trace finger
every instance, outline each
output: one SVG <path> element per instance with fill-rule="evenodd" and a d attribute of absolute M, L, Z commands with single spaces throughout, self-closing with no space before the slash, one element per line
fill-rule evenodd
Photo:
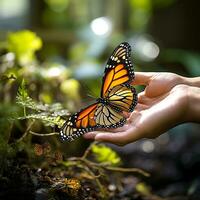
<path fill-rule="evenodd" d="M 143 92 L 138 93 L 137 97 L 138 95 L 138 102 L 142 102 L 142 100 L 145 96 L 145 91 L 141 91 Z"/>
<path fill-rule="evenodd" d="M 145 104 L 150 101 L 151 101 L 151 98 L 147 97 L 145 93 L 145 91 L 141 92 L 138 94 L 138 103 Z"/>
<path fill-rule="evenodd" d="M 124 111 L 123 110 L 122 115 L 126 118 L 130 117 L 130 113 Z"/>
<path fill-rule="evenodd" d="M 116 128 L 111 128 L 110 127 L 109 132 L 117 133 L 115 132 L 121 132 L 127 130 L 128 126 L 128 124 L 123 125 L 122 127 Z M 131 114 L 130 115 L 131 117 Z"/>
<path fill-rule="evenodd" d="M 151 79 L 151 77 L 156 73 L 150 72 L 135 72 L 135 77 L 132 83 L 130 84 L 135 85 L 148 85 Z"/>
<path fill-rule="evenodd" d="M 83 137 L 86 139 L 95 139 L 95 137 L 97 134 L 104 133 L 108 134 L 111 133 L 121 132 L 126 130 L 128 126 L 128 124 L 125 124 L 124 126 L 117 128 L 102 129 L 98 129 L 98 131 L 89 132 L 84 134 Z"/>
<path fill-rule="evenodd" d="M 149 106 L 145 104 L 139 103 L 138 103 L 135 108 L 133 112 L 140 112 L 141 111 L 149 108 Z M 130 116 L 131 117 L 132 116 L 132 112 Z"/>
<path fill-rule="evenodd" d="M 98 131 L 93 131 L 95 132 L 88 132 L 83 135 L 83 136 L 85 139 L 89 139 L 94 140 L 96 135 L 98 134 Z"/>
<path fill-rule="evenodd" d="M 95 140 L 97 141 L 106 142 L 112 143 L 118 145 L 124 145 L 142 138 L 143 137 L 139 134 L 140 133 L 133 130 L 135 128 L 132 128 L 130 129 L 129 130 L 115 133 L 100 133 L 95 136 Z"/>
<path fill-rule="evenodd" d="M 113 129 L 115 128 L 109 128 L 109 132 L 108 129 L 98 129 L 98 131 L 88 132 L 83 135 L 84 138 L 87 139 L 95 139 L 95 136 L 100 133 L 105 133 L 109 134 L 111 132 L 117 132 L 125 130 L 124 129 L 124 127 L 121 127 L 117 128 Z"/>
<path fill-rule="evenodd" d="M 111 143 L 119 145 L 123 143 L 123 133 L 125 132 L 111 133 L 102 133 L 104 132 L 97 134 L 95 137 L 95 139 L 96 141 L 105 142 Z"/>
<path fill-rule="evenodd" d="M 148 107 L 156 103 L 162 99 L 163 99 L 163 96 L 154 97 L 150 97 L 146 95 L 146 91 L 144 91 L 138 94 L 138 103 L 148 106 Z"/>

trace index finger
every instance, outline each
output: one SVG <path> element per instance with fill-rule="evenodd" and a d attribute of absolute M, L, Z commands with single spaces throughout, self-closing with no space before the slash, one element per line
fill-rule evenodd
<path fill-rule="evenodd" d="M 128 130 L 120 132 L 112 133 L 103 132 L 101 133 L 96 134 L 94 138 L 96 141 L 112 143 L 118 145 L 122 146 L 140 139 L 143 138 L 143 134 L 142 136 L 139 131 L 136 131 L 136 128 L 133 127 Z"/>
<path fill-rule="evenodd" d="M 151 79 L 155 73 L 151 72 L 135 72 L 135 77 L 132 83 L 130 84 L 135 85 L 148 85 Z"/>

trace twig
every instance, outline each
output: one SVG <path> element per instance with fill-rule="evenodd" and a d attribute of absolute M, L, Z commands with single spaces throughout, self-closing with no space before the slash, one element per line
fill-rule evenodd
<path fill-rule="evenodd" d="M 143 170 L 136 168 L 128 168 L 114 167 L 108 166 L 108 163 L 96 163 L 86 159 L 82 157 L 72 157 L 69 159 L 67 160 L 74 161 L 79 161 L 83 162 L 87 165 L 91 167 L 102 168 L 106 170 L 112 171 L 123 172 L 133 172 L 141 174 L 144 176 L 148 177 L 151 175 Z"/>
<path fill-rule="evenodd" d="M 96 177 L 95 179 L 94 179 L 100 190 L 102 198 L 105 198 L 107 193 L 106 189 L 104 187 L 101 183 L 99 179 L 100 175 L 99 177 L 95 176 L 95 175 L 92 170 L 89 169 L 88 173 L 89 172 L 91 176 Z"/>
<path fill-rule="evenodd" d="M 82 157 L 80 158 L 85 159 L 87 157 L 93 145 L 95 145 L 99 142 L 95 141 L 91 143 L 85 151 Z"/>
<path fill-rule="evenodd" d="M 125 168 L 117 167 L 103 166 L 103 168 L 104 168 L 111 171 L 126 172 L 134 172 L 139 173 L 147 177 L 148 177 L 151 175 L 147 172 L 146 172 L 143 170 L 136 168 Z"/>
<path fill-rule="evenodd" d="M 24 117 L 26 118 L 26 106 L 23 106 Z"/>
<path fill-rule="evenodd" d="M 50 133 L 42 134 L 31 131 L 28 132 L 32 134 L 32 135 L 41 136 L 42 137 L 46 136 L 59 135 L 59 133 L 58 132 L 54 132 Z"/>
<path fill-rule="evenodd" d="M 102 174 L 97 175 L 96 176 L 92 170 L 91 166 L 81 164 L 82 159 L 81 158 L 79 159 L 75 159 L 75 157 L 73 157 L 74 159 L 75 160 L 71 159 L 67 159 L 70 160 L 68 164 L 68 166 L 73 166 L 77 167 L 86 171 L 91 175 L 89 176 L 92 176 L 97 185 L 98 186 L 102 196 L 102 198 L 105 198 L 107 193 L 106 194 L 106 189 L 104 187 L 101 183 L 99 179 L 101 175 Z M 84 159 L 82 160 L 87 160 L 85 159 Z M 64 164 L 65 166 L 65 163 Z"/>
<path fill-rule="evenodd" d="M 10 126 L 9 129 L 7 136 L 7 143 L 9 141 L 12 129 L 13 129 L 14 122 L 12 121 Z"/>
<path fill-rule="evenodd" d="M 22 136 L 22 137 L 17 140 L 16 143 L 21 142 L 28 134 L 35 121 L 34 119 L 33 121 L 31 121 L 26 130 Z"/>
<path fill-rule="evenodd" d="M 87 159 L 86 157 L 87 157 L 93 145 L 97 143 L 95 142 L 94 142 L 90 144 L 90 145 L 86 150 L 82 157 L 72 157 L 68 159 L 68 162 L 66 166 L 74 166 L 82 169 L 88 172 L 94 179 L 98 187 L 103 198 L 106 197 L 107 192 L 103 185 L 102 186 L 101 182 L 99 178 L 104 174 L 100 173 L 100 171 L 98 176 L 95 175 L 93 171 L 96 170 L 101 171 L 99 170 L 122 172 L 131 172 L 138 173 L 149 178 L 150 174 L 140 169 L 136 168 L 129 168 L 113 167 L 108 164 L 110 163 L 96 163 Z M 65 163 L 64 164 L 65 166 Z"/>

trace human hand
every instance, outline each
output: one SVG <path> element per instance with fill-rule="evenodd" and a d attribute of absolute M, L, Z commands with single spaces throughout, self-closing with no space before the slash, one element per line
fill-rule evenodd
<path fill-rule="evenodd" d="M 172 127 L 180 123 L 187 121 L 195 121 L 200 118 L 199 116 L 200 112 L 198 108 L 198 104 L 200 97 L 198 94 L 200 94 L 199 88 L 194 87 L 190 87 L 186 85 L 178 85 L 184 83 L 190 85 L 189 83 L 199 83 L 199 77 L 197 81 L 191 80 L 187 78 L 171 73 L 137 73 L 133 84 L 142 85 L 147 85 L 144 91 L 138 94 L 138 103 L 134 111 L 127 120 L 127 124 L 120 128 L 114 129 L 109 131 L 99 131 L 87 133 L 84 136 L 85 138 L 90 139 L 94 139 L 99 141 L 103 141 L 113 143 L 119 145 L 124 145 L 142 138 L 154 138 L 161 134 Z M 193 114 L 196 113 L 196 116 Z"/>
<path fill-rule="evenodd" d="M 188 82 L 186 77 L 181 76 L 177 74 L 172 73 L 160 72 L 159 73 L 153 72 L 135 72 L 135 78 L 133 82 L 131 83 L 134 85 L 145 85 L 146 87 L 144 91 L 145 96 L 150 97 L 157 97 L 162 95 L 168 92 L 175 86 L 179 84 L 184 84 L 187 82 Z"/>
<path fill-rule="evenodd" d="M 187 115 L 187 109 L 188 105 L 187 98 L 187 94 L 188 86 L 180 85 L 175 87 L 168 93 L 163 95 L 158 98 L 150 98 L 143 94 L 139 94 L 138 103 L 135 109 L 127 120 L 127 123 L 122 127 L 115 129 L 110 130 L 112 131 L 98 131 L 86 133 L 84 136 L 87 139 L 94 139 L 98 141 L 110 142 L 119 145 L 124 145 L 142 138 L 154 138 L 156 137 L 168 129 L 180 123 L 184 122 L 184 116 Z"/>

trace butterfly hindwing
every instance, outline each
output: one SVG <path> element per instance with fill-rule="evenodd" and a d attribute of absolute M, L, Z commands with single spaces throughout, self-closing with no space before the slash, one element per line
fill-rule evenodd
<path fill-rule="evenodd" d="M 121 113 L 118 112 L 110 106 L 109 105 L 100 103 L 97 107 L 96 111 L 95 112 L 95 120 L 99 127 L 104 128 L 116 128 L 124 125 L 124 124 L 126 120 Z"/>
<path fill-rule="evenodd" d="M 65 141 L 72 141 L 76 138 L 87 132 L 92 131 L 98 128 L 116 128 L 124 125 L 124 124 L 126 120 L 123 116 L 123 115 L 118 112 L 114 109 L 108 105 L 105 105 L 101 103 L 97 103 L 91 105 L 84 109 L 79 112 L 72 115 L 70 117 L 64 124 L 61 128 L 60 135 L 62 140 Z"/>
<path fill-rule="evenodd" d="M 127 119 L 123 116 L 123 112 L 132 112 L 137 102 L 137 95 L 134 87 L 130 85 L 134 78 L 134 72 L 130 57 L 131 55 L 131 48 L 128 43 L 124 42 L 119 45 L 113 52 L 108 61 L 105 69 L 101 91 L 101 97 L 93 104 L 70 116 L 68 120 L 64 124 L 61 128 L 60 135 L 62 140 L 71 141 L 83 134 L 100 128 L 116 128 L 124 125 Z"/>
<path fill-rule="evenodd" d="M 110 57 L 107 63 L 104 73 L 103 82 L 101 92 L 101 97 L 105 97 L 105 96 L 109 89 L 118 85 L 132 82 L 132 81 L 134 77 L 134 72 L 132 63 L 130 59 L 131 53 L 131 48 L 129 44 L 125 42 L 123 43 L 121 43 L 114 51 Z"/>
<path fill-rule="evenodd" d="M 81 110 L 81 111 L 70 116 L 69 118 L 64 124 L 61 128 L 60 135 L 62 140 L 66 140 L 71 141 L 83 134 L 90 131 L 94 130 L 95 127 L 99 127 L 98 126 L 95 121 L 94 116 L 96 109 L 98 105 L 99 104 L 95 103 Z"/>
<path fill-rule="evenodd" d="M 110 105 L 120 112 L 124 111 L 127 112 L 132 112 L 137 103 L 137 96 L 135 88 L 128 84 L 124 84 L 113 87 L 109 90 L 106 97 L 108 98 L 109 102 Z"/>

